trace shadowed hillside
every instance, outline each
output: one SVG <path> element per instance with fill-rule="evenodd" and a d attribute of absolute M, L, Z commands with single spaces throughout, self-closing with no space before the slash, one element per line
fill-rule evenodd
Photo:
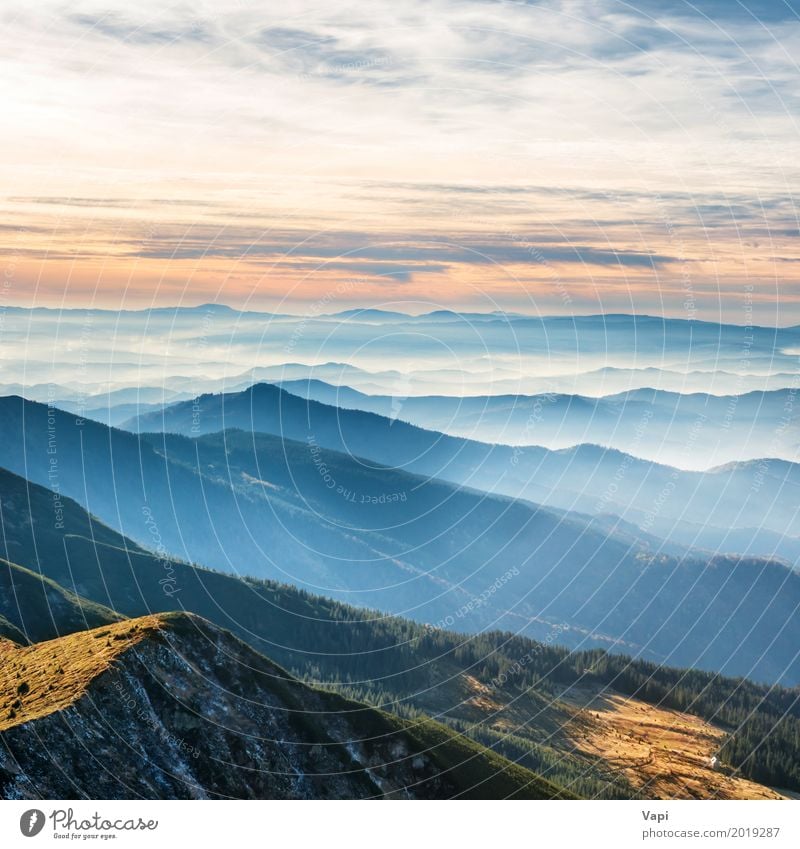
<path fill-rule="evenodd" d="M 5 649 L 0 675 L 0 796 L 6 798 L 267 798 L 528 798 L 567 798 L 571 796 L 527 770 L 427 719 L 409 721 L 304 685 L 224 631 L 198 618 L 184 614 L 136 619 L 20 649 Z"/>
<path fill-rule="evenodd" d="M 534 444 L 523 446 L 496 445 L 450 436 L 402 422 L 402 407 L 390 418 L 354 409 L 342 409 L 297 397 L 274 386 L 259 383 L 243 392 L 201 396 L 196 402 L 183 402 L 126 423 L 131 429 L 175 432 L 195 436 L 231 428 L 272 434 L 345 453 L 378 464 L 568 510 L 615 514 L 651 533 L 678 543 L 718 551 L 782 556 L 794 563 L 800 555 L 800 466 L 774 457 L 778 452 L 773 439 L 766 437 L 756 440 L 762 459 L 735 463 L 703 472 L 684 471 L 633 457 L 648 443 L 659 441 L 652 418 L 636 417 L 635 432 L 624 437 L 626 453 L 588 443 L 553 451 Z M 719 400 L 715 412 L 687 414 L 690 423 L 679 439 L 687 448 L 702 442 L 720 414 Z M 770 419 L 771 426 L 787 437 L 795 431 L 781 419 Z M 594 405 L 593 399 L 580 399 L 580 406 Z M 743 398 L 741 408 L 757 402 Z M 698 403 L 693 395 L 684 406 Z M 534 421 L 544 414 L 534 410 Z M 722 438 L 731 438 L 726 429 Z"/>

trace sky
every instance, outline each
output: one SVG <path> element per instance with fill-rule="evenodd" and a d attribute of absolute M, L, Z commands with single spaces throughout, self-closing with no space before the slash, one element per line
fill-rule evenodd
<path fill-rule="evenodd" d="M 541 314 L 631 312 L 771 325 L 800 323 L 800 230 L 794 194 L 798 181 L 800 9 L 795 2 L 506 2 L 487 0 L 390 0 L 179 3 L 0 2 L 0 89 L 6 122 L 0 139 L 2 304 L 126 308 L 218 302 L 241 308 L 310 313 L 373 305 L 419 313 L 440 307 L 481 311 L 504 309 Z"/>

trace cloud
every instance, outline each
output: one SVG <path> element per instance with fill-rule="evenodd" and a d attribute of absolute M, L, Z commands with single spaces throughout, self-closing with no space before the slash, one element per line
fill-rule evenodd
<path fill-rule="evenodd" d="M 50 206 L 63 206 L 81 208 L 98 208 L 123 209 L 128 210 L 146 206 L 168 206 L 198 208 L 208 209 L 219 204 L 210 204 L 207 200 L 199 198 L 191 199 L 169 198 L 99 197 L 72 197 L 39 195 L 41 196 L 13 196 L 8 198 L 8 202 L 16 204 L 32 204 Z"/>
<path fill-rule="evenodd" d="M 393 267 L 387 263 L 429 263 L 429 270 L 442 271 L 447 267 L 435 263 L 492 264 L 582 263 L 587 265 L 641 267 L 651 268 L 676 261 L 672 256 L 626 250 L 611 250 L 582 245 L 551 245 L 552 236 L 539 241 L 536 237 L 512 236 L 492 242 L 466 240 L 455 244 L 427 241 L 421 237 L 403 244 L 374 244 L 374 236 L 366 234 L 354 238 L 353 234 L 326 233 L 319 238 L 298 231 L 293 239 L 283 242 L 275 242 L 268 239 L 269 234 L 254 241 L 239 240 L 228 233 L 214 239 L 213 243 L 195 236 L 174 243 L 146 246 L 132 250 L 133 256 L 162 259 L 197 259 L 202 257 L 269 258 L 276 262 L 293 258 L 317 258 L 329 269 L 337 268 L 337 263 L 327 261 L 348 257 L 348 263 L 338 263 L 339 268 L 355 270 L 360 260 L 371 261 L 388 274 Z"/>
<path fill-rule="evenodd" d="M 708 276 L 693 284 L 719 287 L 721 274 L 790 286 L 796 243 L 798 67 L 800 24 L 793 4 L 779 2 L 560 0 L 532 3 L 481 0 L 348 0 L 324 5 L 306 0 L 257 5 L 221 0 L 167 6 L 148 0 L 132 6 L 88 0 L 42 0 L 15 13 L 0 11 L 6 45 L 0 82 L 7 122 L 16 129 L 0 140 L 0 176 L 7 191 L 3 211 L 23 226 L 30 239 L 16 252 L 49 262 L 112 257 L 116 274 L 146 266 L 157 289 L 159 260 L 185 260 L 212 275 L 239 274 L 246 289 L 270 262 L 306 275 L 316 264 L 343 274 L 366 267 L 377 282 L 446 274 L 453 292 L 490 275 L 488 265 L 510 265 L 518 277 L 535 276 L 544 263 L 569 264 L 575 277 L 618 276 L 643 299 L 679 268 Z M 677 310 L 685 297 L 678 286 L 663 292 Z M 65 266 L 53 267 L 50 279 L 65 278 Z"/>
<path fill-rule="evenodd" d="M 430 263 L 420 263 L 410 264 L 387 262 L 355 261 L 351 262 L 325 260 L 318 263 L 293 263 L 292 268 L 297 270 L 320 271 L 343 271 L 356 275 L 362 275 L 380 278 L 387 278 L 387 282 L 408 282 L 417 274 L 440 274 L 445 273 L 450 269 L 449 265 Z"/>
<path fill-rule="evenodd" d="M 114 12 L 107 12 L 101 15 L 81 14 L 69 14 L 67 20 L 71 23 L 96 35 L 124 42 L 146 46 L 161 46 L 184 41 L 197 42 L 205 44 L 212 41 L 211 31 L 193 19 L 173 28 L 159 28 L 143 23 L 134 23 L 122 15 Z"/>

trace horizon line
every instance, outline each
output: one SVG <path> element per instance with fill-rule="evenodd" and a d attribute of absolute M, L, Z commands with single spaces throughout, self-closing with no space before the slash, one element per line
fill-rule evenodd
<path fill-rule="evenodd" d="M 678 321 L 688 323 L 772 330 L 788 330 L 798 328 L 800 324 L 771 325 L 707 319 L 694 316 L 675 316 L 666 314 L 614 312 L 530 313 L 514 310 L 495 310 L 489 311 L 442 308 L 426 312 L 412 313 L 369 306 L 348 308 L 334 312 L 299 313 L 289 312 L 273 312 L 263 309 L 243 309 L 219 302 L 203 302 L 193 305 L 179 304 L 117 309 L 110 307 L 78 306 L 22 306 L 15 304 L 0 304 L 0 313 L 8 311 L 66 313 L 86 312 L 119 314 L 130 313 L 140 314 L 158 312 L 200 311 L 222 310 L 241 315 L 259 315 L 272 318 L 310 320 L 351 317 L 356 318 L 359 313 L 382 313 L 386 315 L 402 316 L 412 319 L 426 318 L 438 314 L 463 317 L 472 315 L 499 319 L 528 319 L 549 320 L 629 318 L 634 319 L 648 319 L 660 321 Z"/>

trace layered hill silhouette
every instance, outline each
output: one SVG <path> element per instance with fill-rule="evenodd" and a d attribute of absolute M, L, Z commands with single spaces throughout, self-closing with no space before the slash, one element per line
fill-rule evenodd
<path fill-rule="evenodd" d="M 142 438 L 15 399 L 25 428 L 8 426 L 0 453 L 3 462 L 49 482 L 48 426 L 56 431 L 59 488 L 123 533 L 168 554 L 229 571 L 276 579 L 348 602 L 467 633 L 500 628 L 544 639 L 556 632 L 560 643 L 582 648 L 598 646 L 659 661 L 792 684 L 799 680 L 794 612 L 800 600 L 799 575 L 778 563 L 738 556 L 675 556 L 639 544 L 629 533 L 598 526 L 595 521 L 430 480 L 281 437 L 231 432 L 194 439 L 160 434 Z"/>
<path fill-rule="evenodd" d="M 84 628 L 117 622 L 121 617 L 112 610 L 69 591 L 43 574 L 0 559 L 0 619 L 8 630 L 6 636 L 17 642 L 39 642 Z"/>
<path fill-rule="evenodd" d="M 688 468 L 703 469 L 733 461 L 762 458 L 766 449 L 772 456 L 794 461 L 800 447 L 800 415 L 794 413 L 792 400 L 795 390 L 789 389 L 721 395 L 641 389 L 598 397 L 553 393 L 528 395 L 512 394 L 465 396 L 407 396 L 407 392 L 396 395 L 373 395 L 315 379 L 284 380 L 277 385 L 293 394 L 329 405 L 374 413 L 452 435 L 488 442 L 515 445 L 537 445 L 558 449 L 584 443 L 596 444 L 625 451 L 633 445 L 637 456 L 647 460 Z"/>
<path fill-rule="evenodd" d="M 735 463 L 702 472 L 684 471 L 588 443 L 555 452 L 538 446 L 497 445 L 454 437 L 410 425 L 402 420 L 356 410 L 343 409 L 294 396 L 270 384 L 260 384 L 242 392 L 202 396 L 194 402 L 183 402 L 128 422 L 125 426 L 140 431 L 154 430 L 196 435 L 232 428 L 269 433 L 339 451 L 385 465 L 498 494 L 525 498 L 540 504 L 593 514 L 609 512 L 671 542 L 718 551 L 782 557 L 792 563 L 800 556 L 800 466 L 766 455 L 764 459 Z M 648 440 L 646 429 L 629 447 L 629 451 Z M 702 433 L 702 423 L 686 437 Z"/>

